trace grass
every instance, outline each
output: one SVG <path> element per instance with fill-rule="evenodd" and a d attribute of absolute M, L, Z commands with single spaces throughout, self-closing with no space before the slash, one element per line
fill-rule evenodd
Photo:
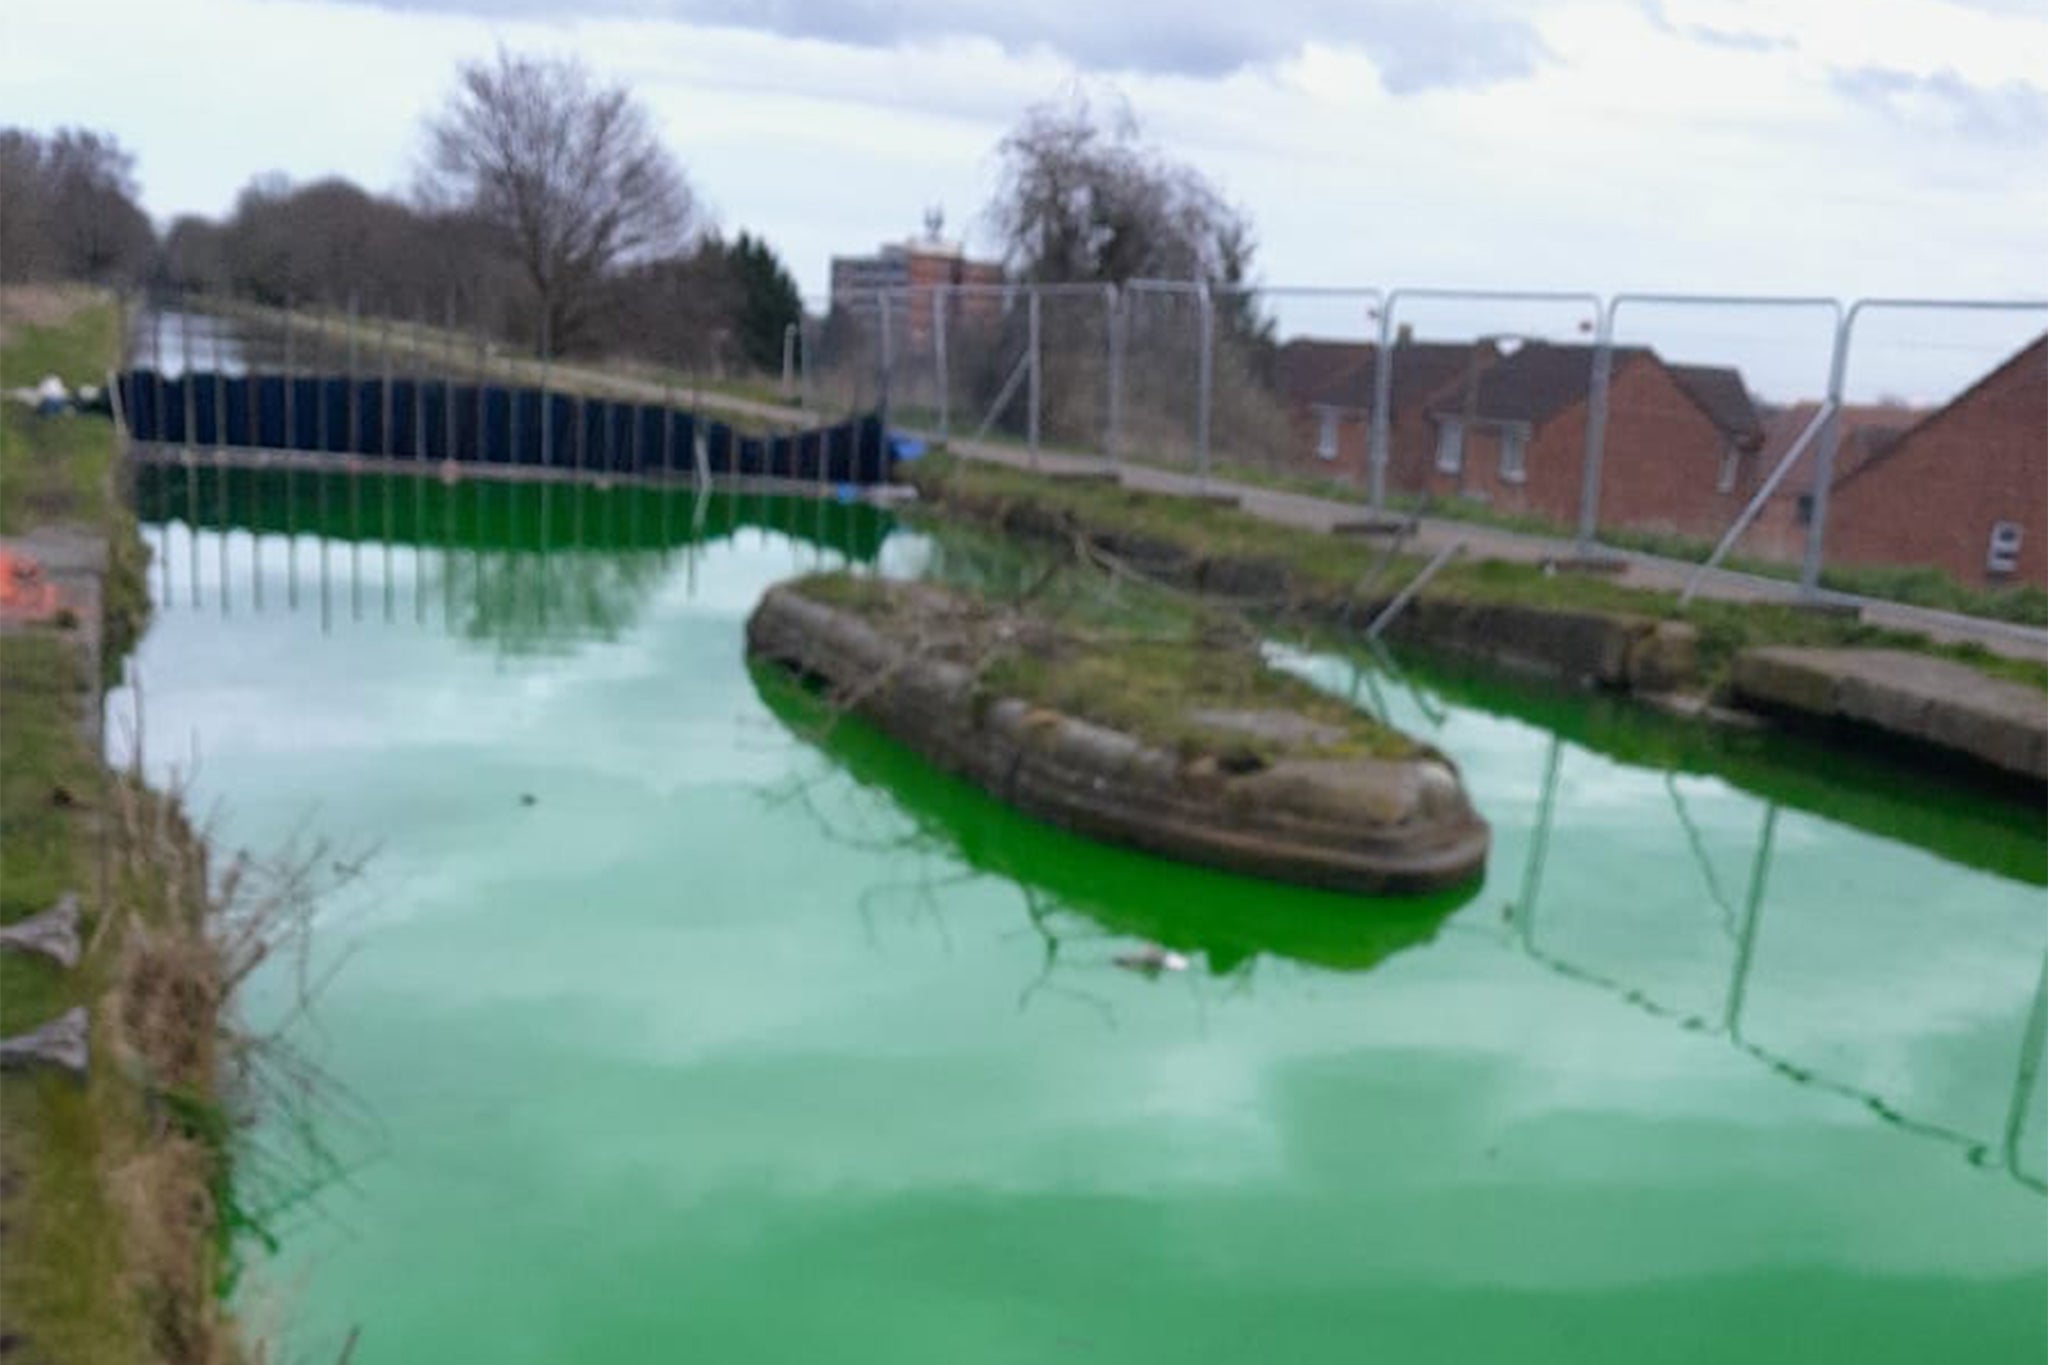
<path fill-rule="evenodd" d="M 8 1254 L 0 1258 L 0 1330 L 19 1334 L 47 1359 L 89 1362 L 142 1360 L 146 1333 L 140 1306 L 127 1291 L 122 1221 L 108 1184 L 108 1137 L 126 1127 L 127 1087 L 102 1069 L 83 1084 L 47 1071 L 0 1075 L 0 1169 L 5 1171 Z M 96 798 L 98 766 L 78 723 L 86 678 L 74 641 L 55 635 L 0 635 L 0 918 L 10 923 L 47 908 L 65 890 L 89 891 L 89 834 L 77 803 Z M 39 957 L 0 954 L 0 1028 L 10 1035 L 97 1000 L 108 984 L 105 962 L 95 955 L 73 973 Z"/>
<path fill-rule="evenodd" d="M 111 425 L 105 418 L 80 415 L 41 418 L 21 403 L 0 403 L 0 533 L 17 534 L 33 527 L 72 523 L 96 530 L 103 525 L 110 506 L 109 477 L 115 453 Z M 0 389 L 31 387 L 47 374 L 56 374 L 70 387 L 103 384 L 119 352 L 120 310 L 103 299 L 78 305 L 62 322 L 15 328 L 8 345 L 0 351 Z"/>
<path fill-rule="evenodd" d="M 1415 742 L 1343 702 L 1263 662 L 1254 638 L 1221 619 L 1185 607 L 1174 622 L 1153 607 L 1142 631 L 1105 625 L 1109 613 L 1047 605 L 1037 596 L 1029 606 L 992 604 L 986 599 L 842 573 L 803 579 L 796 589 L 811 598 L 857 612 L 899 638 L 919 636 L 938 654 L 979 669 L 982 693 L 990 700 L 1012 698 L 1115 729 L 1190 759 L 1269 762 L 1285 755 L 1323 757 L 1402 757 L 1418 751 Z M 1249 735 L 1197 719 L 1196 713 L 1210 710 L 1286 712 L 1330 729 L 1330 737 L 1301 742 Z"/>
<path fill-rule="evenodd" d="M 66 890 L 80 889 L 86 866 L 79 843 L 75 802 L 92 800 L 99 771 L 77 725 L 86 688 L 79 655 L 72 641 L 55 635 L 0 635 L 0 922 L 13 923 L 48 908 Z M 55 967 L 38 957 L 0 953 L 0 1032 L 10 1035 L 44 1021 L 73 1001 L 54 989 L 62 977 Z"/>
<path fill-rule="evenodd" d="M 1119 486 L 1061 481 L 936 453 L 918 462 L 915 478 L 928 496 L 1014 527 L 1022 514 L 1030 522 L 1086 529 L 1094 537 L 1136 538 L 1150 548 L 1191 562 L 1231 560 L 1282 566 L 1297 597 L 1384 596 L 1419 570 L 1420 560 L 1403 555 L 1384 562 L 1379 547 L 1350 538 L 1317 534 L 1264 521 L 1227 505 L 1136 491 Z M 1676 593 L 1632 588 L 1596 575 L 1548 574 L 1537 565 L 1491 559 L 1457 561 L 1442 571 L 1427 589 L 1427 596 L 1689 622 L 1698 632 L 1703 682 L 1716 684 L 1741 649 L 1767 645 L 1893 648 L 1950 659 L 1992 676 L 2048 690 L 2048 663 L 2002 656 L 1976 644 L 1935 642 L 1916 633 L 1868 625 L 1852 617 L 1807 611 L 1792 605 L 1697 600 L 1681 606 Z"/>
<path fill-rule="evenodd" d="M 2048 627 L 2048 592 L 2029 584 L 1993 589 L 1966 586 L 1933 566 L 1906 566 L 1834 564 L 1822 567 L 1821 586 L 1835 591 L 2028 626 Z M 1389 511 L 1418 514 L 1497 530 L 1561 540 L 1575 539 L 1577 528 L 1535 514 L 1504 512 L 1468 497 L 1426 498 L 1410 494 L 1390 494 L 1386 500 Z M 1286 493 L 1347 501 L 1361 501 L 1365 492 L 1357 481 L 1286 468 L 1219 458 L 1211 461 L 1209 474 L 1215 480 Z M 1677 533 L 1607 525 L 1599 529 L 1600 544 L 1686 563 L 1703 563 L 1712 551 L 1713 541 Z M 1723 559 L 1721 566 L 1731 571 L 1789 582 L 1800 578 L 1799 564 L 1735 554 Z M 1126 461 L 1192 474 L 1193 460 L 1131 452 Z M 1022 446 L 1004 433 L 993 433 L 984 439 Z"/>
<path fill-rule="evenodd" d="M 220 1360 L 219 1309 L 208 1290 L 220 1253 L 208 1226 L 226 1155 L 220 1139 L 163 1112 L 155 1100 L 176 1088 L 210 1090 L 216 1017 L 208 984 L 215 967 L 194 872 L 204 855 L 168 801 L 106 774 L 87 724 L 92 691 L 83 639 L 71 629 L 51 627 L 0 635 L 0 919 L 10 923 L 45 909 L 67 890 L 82 897 L 87 953 L 74 971 L 23 954 L 0 954 L 0 1030 L 13 1035 L 80 1005 L 90 1008 L 92 1063 L 84 1082 L 47 1069 L 0 1075 L 0 1200 L 6 1223 L 6 1254 L 0 1257 L 0 1331 L 33 1357 L 74 1363 Z M 105 657 L 113 668 L 147 619 L 143 552 L 131 518 L 112 493 L 117 443 L 111 422 L 83 415 L 44 419 L 9 403 L 0 408 L 0 528 L 15 534 L 66 524 L 108 538 L 110 573 L 103 590 Z M 119 350 L 119 312 L 110 300 L 79 291 L 56 318 L 10 327 L 0 358 L 0 384 L 14 388 L 55 372 L 72 385 L 100 381 Z M 153 1010 L 153 1000 L 178 999 L 177 1011 Z"/>

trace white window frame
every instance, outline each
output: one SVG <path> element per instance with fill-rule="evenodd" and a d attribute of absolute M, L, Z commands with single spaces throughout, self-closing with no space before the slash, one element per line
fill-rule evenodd
<path fill-rule="evenodd" d="M 2020 551 L 2023 541 L 2023 528 L 2019 522 L 1998 521 L 1993 524 L 1987 544 L 1986 568 L 1988 573 L 1996 575 L 2007 575 L 2017 572 Z"/>
<path fill-rule="evenodd" d="M 1464 448 L 1464 429 L 1462 420 L 1454 418 L 1440 419 L 1435 457 L 1435 467 L 1440 473 L 1457 474 L 1462 468 Z"/>
<path fill-rule="evenodd" d="M 1339 430 L 1340 411 L 1332 406 L 1321 406 L 1315 409 L 1319 424 L 1314 452 L 1319 461 L 1333 461 L 1338 457 L 1340 443 Z"/>
<path fill-rule="evenodd" d="M 1724 446 L 1716 476 L 1715 489 L 1717 493 L 1724 494 L 1732 492 L 1736 485 L 1739 470 L 1740 452 L 1735 446 Z"/>
<path fill-rule="evenodd" d="M 1502 483 L 1519 485 L 1527 482 L 1527 466 L 1528 432 L 1519 426 L 1504 426 L 1499 429 L 1499 478 Z"/>

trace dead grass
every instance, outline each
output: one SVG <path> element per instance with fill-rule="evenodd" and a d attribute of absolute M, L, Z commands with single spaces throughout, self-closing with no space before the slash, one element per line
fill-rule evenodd
<path fill-rule="evenodd" d="M 97 292 L 85 287 L 65 284 L 36 283 L 0 286 L 0 347 L 8 346 L 20 327 L 55 327 L 64 324 L 75 314 L 95 301 Z"/>
<path fill-rule="evenodd" d="M 1171 615 L 1153 603 L 1142 629 L 1108 624 L 1112 618 L 1054 590 L 1059 573 L 1047 572 L 1008 601 L 846 574 L 818 575 L 794 585 L 803 595 L 859 613 L 920 657 L 939 657 L 975 670 L 987 699 L 1013 698 L 1119 730 L 1192 760 L 1209 756 L 1225 762 L 1265 763 L 1284 755 L 1402 757 L 1416 751 L 1415 743 L 1358 710 L 1263 662 L 1256 633 L 1231 614 L 1186 607 Z M 1297 716 L 1326 728 L 1332 737 L 1307 743 L 1226 731 L 1195 717 L 1205 711 L 1271 711 Z"/>

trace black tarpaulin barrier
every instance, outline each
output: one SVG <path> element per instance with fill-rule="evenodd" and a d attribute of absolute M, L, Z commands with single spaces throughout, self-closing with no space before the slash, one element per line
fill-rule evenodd
<path fill-rule="evenodd" d="M 206 447 L 227 446 L 399 460 L 552 468 L 602 475 L 695 475 L 701 458 L 707 474 L 835 484 L 874 484 L 888 481 L 892 463 L 878 414 L 802 432 L 757 436 L 742 434 L 728 423 L 663 406 L 542 392 L 536 389 L 430 380 L 193 373 L 175 376 L 140 368 L 124 372 L 117 381 L 128 429 L 138 441 Z"/>

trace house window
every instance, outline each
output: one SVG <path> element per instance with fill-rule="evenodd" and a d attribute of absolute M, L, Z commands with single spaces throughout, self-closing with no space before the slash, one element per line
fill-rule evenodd
<path fill-rule="evenodd" d="M 1441 472 L 1452 474 L 1458 473 L 1462 466 L 1463 446 L 1463 427 L 1460 421 L 1446 418 L 1440 425 L 1434 466 Z"/>
<path fill-rule="evenodd" d="M 2018 567 L 2018 559 L 2022 541 L 2022 527 L 2016 522 L 2000 521 L 1995 523 L 1990 534 L 1986 564 L 1988 573 L 2003 575 L 2014 573 Z"/>
<path fill-rule="evenodd" d="M 1315 452 L 1317 458 L 1324 461 L 1332 461 L 1337 458 L 1339 441 L 1338 430 L 1339 411 L 1331 406 L 1318 409 L 1319 424 Z"/>
<path fill-rule="evenodd" d="M 1803 527 L 1811 525 L 1814 509 L 1814 495 L 1810 493 L 1799 494 L 1796 503 L 1796 516 L 1797 524 Z"/>
<path fill-rule="evenodd" d="M 1519 484 L 1526 482 L 1526 455 L 1527 433 L 1519 427 L 1503 427 L 1499 433 L 1499 447 L 1500 453 L 1499 476 L 1502 483 Z"/>
<path fill-rule="evenodd" d="M 1723 450 L 1717 474 L 1715 486 L 1717 493 L 1727 494 L 1735 489 L 1739 465 L 1739 453 L 1733 446 Z"/>

